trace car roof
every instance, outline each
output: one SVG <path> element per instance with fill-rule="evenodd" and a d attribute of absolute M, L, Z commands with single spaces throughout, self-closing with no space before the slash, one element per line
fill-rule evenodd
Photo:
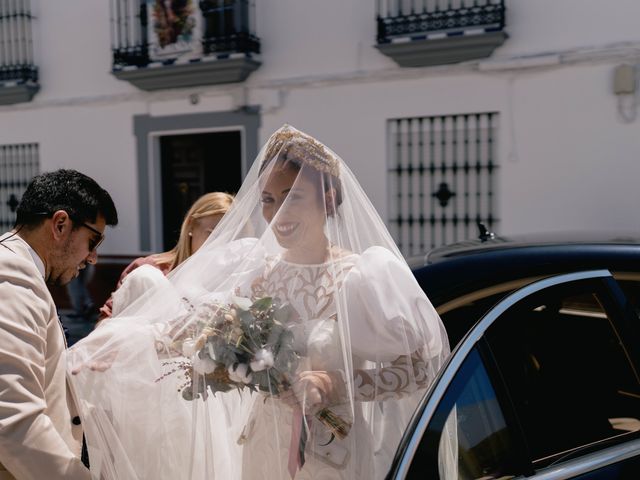
<path fill-rule="evenodd" d="M 414 273 L 421 286 L 436 307 L 458 296 L 478 289 L 527 277 L 533 278 L 590 269 L 607 269 L 613 272 L 640 272 L 640 236 L 636 234 L 596 234 L 580 232 L 576 233 L 545 234 L 509 237 L 497 237 L 486 241 L 472 240 L 437 248 L 428 253 L 421 266 L 414 266 Z"/>
<path fill-rule="evenodd" d="M 640 234 L 635 232 L 625 233 L 585 232 L 558 232 L 505 236 L 495 236 L 486 240 L 474 239 L 451 244 L 431 250 L 426 256 L 426 263 L 433 263 L 458 256 L 478 254 L 489 251 L 500 251 L 536 247 L 549 247 L 556 246 L 562 249 L 571 245 L 584 246 L 599 246 L 606 249 L 612 246 L 629 245 L 640 245 Z"/>

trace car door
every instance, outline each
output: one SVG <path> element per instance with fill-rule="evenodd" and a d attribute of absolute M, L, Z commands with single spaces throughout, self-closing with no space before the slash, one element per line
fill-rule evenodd
<path fill-rule="evenodd" d="M 417 411 L 399 449 L 388 477 L 395 479 L 505 479 L 525 477 L 535 479 L 640 479 L 640 324 L 637 315 L 608 271 L 592 271 L 562 275 L 542 280 L 516 291 L 497 305 L 479 321 L 455 350 Z"/>

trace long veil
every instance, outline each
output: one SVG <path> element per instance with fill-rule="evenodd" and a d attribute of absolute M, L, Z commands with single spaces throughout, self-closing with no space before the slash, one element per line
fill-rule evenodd
<path fill-rule="evenodd" d="M 165 278 L 154 276 L 153 286 L 136 280 L 135 275 L 145 275 L 145 267 L 134 271 L 121 288 L 132 289 L 127 298 L 136 299 L 71 349 L 69 374 L 85 431 L 92 473 L 95 479 L 239 479 L 332 478 L 369 479 L 384 478 L 409 418 L 449 353 L 448 339 L 436 311 L 420 289 L 372 204 L 345 163 L 324 144 L 286 124 L 272 135 L 258 155 L 232 206 L 203 247 Z"/>

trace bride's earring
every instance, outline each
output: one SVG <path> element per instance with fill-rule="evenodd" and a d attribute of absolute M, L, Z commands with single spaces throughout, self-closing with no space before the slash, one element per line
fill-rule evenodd
<path fill-rule="evenodd" d="M 192 237 L 193 236 L 191 231 L 189 231 L 188 234 L 189 237 Z"/>

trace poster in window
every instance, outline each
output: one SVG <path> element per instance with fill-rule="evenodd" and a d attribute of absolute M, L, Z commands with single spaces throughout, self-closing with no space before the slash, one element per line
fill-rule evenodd
<path fill-rule="evenodd" d="M 194 4 L 193 0 L 149 0 L 147 4 L 149 16 L 149 22 L 150 58 L 154 60 L 176 59 L 181 57 L 190 58 L 199 57 L 201 53 L 199 10 Z"/>

